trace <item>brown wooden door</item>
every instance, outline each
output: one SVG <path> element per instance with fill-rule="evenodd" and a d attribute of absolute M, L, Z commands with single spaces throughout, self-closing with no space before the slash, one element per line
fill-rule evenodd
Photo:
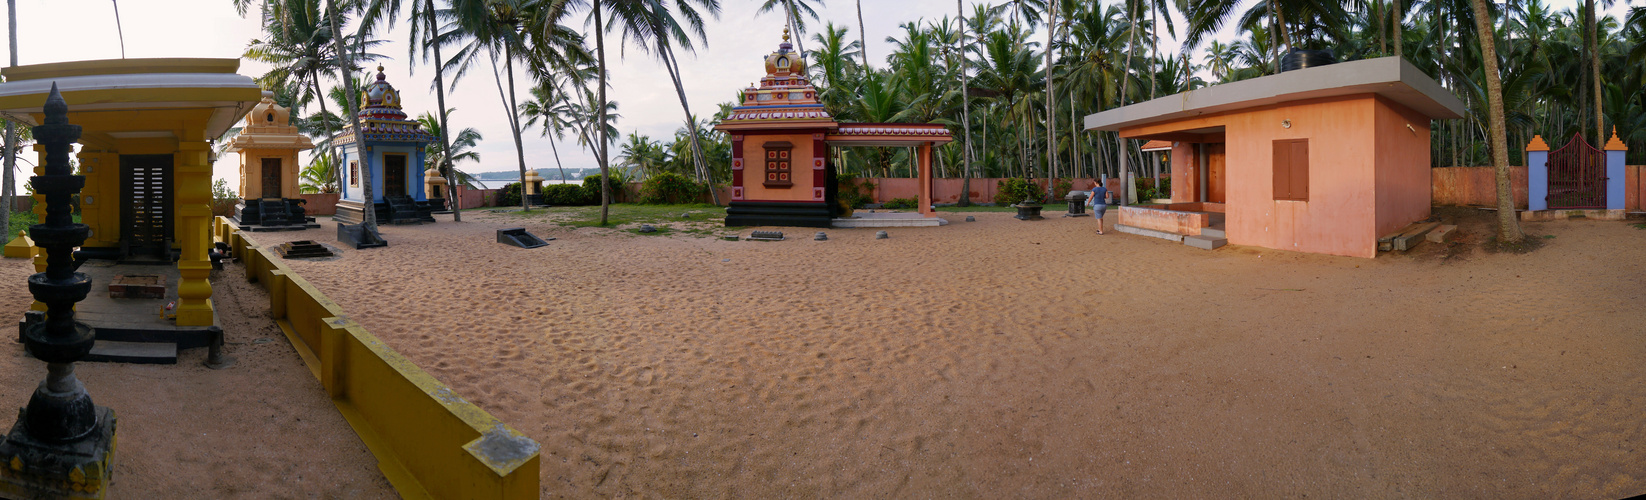
<path fill-rule="evenodd" d="M 1226 164 L 1225 143 L 1212 143 L 1207 145 L 1206 151 L 1208 156 L 1208 202 L 1219 203 L 1226 203 Z"/>
<path fill-rule="evenodd" d="M 283 198 L 282 189 L 282 160 L 278 158 L 262 158 L 261 195 L 262 198 Z"/>
<path fill-rule="evenodd" d="M 407 196 L 407 157 L 403 155 L 384 155 L 384 196 Z"/>
<path fill-rule="evenodd" d="M 172 237 L 172 155 L 120 155 L 122 209 L 121 214 L 121 243 L 128 256 L 142 256 L 165 257 L 169 254 L 169 244 Z"/>

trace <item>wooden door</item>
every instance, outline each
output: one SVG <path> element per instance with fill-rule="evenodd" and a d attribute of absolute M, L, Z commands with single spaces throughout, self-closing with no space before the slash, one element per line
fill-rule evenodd
<path fill-rule="evenodd" d="M 384 196 L 407 197 L 407 157 L 403 155 L 386 154 L 384 158 Z"/>
<path fill-rule="evenodd" d="M 278 158 L 263 158 L 261 161 L 262 165 L 261 188 L 261 198 L 283 198 L 282 189 L 282 160 Z"/>
<path fill-rule="evenodd" d="M 1208 195 L 1206 201 L 1216 203 L 1226 203 L 1226 143 L 1212 143 L 1207 145 L 1206 150 L 1208 157 Z"/>
<path fill-rule="evenodd" d="M 120 155 L 122 209 L 121 214 L 121 243 L 128 256 L 146 256 L 163 258 L 169 256 L 169 243 L 173 236 L 172 209 L 173 202 L 172 173 L 173 155 Z"/>

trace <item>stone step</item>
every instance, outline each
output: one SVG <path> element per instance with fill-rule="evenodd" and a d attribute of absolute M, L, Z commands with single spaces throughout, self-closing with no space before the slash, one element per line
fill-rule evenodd
<path fill-rule="evenodd" d="M 104 340 L 98 340 L 82 361 L 130 363 L 139 364 L 176 364 L 178 351 L 177 344 L 168 342 L 131 342 Z"/>
<path fill-rule="evenodd" d="M 1227 244 L 1227 238 L 1216 237 L 1216 238 L 1205 236 L 1203 231 L 1203 235 L 1189 235 L 1183 237 L 1183 243 L 1186 245 L 1207 250 L 1212 250 Z"/>
<path fill-rule="evenodd" d="M 1201 235 L 1212 238 L 1226 238 L 1226 232 L 1223 227 L 1219 226 L 1201 228 Z"/>

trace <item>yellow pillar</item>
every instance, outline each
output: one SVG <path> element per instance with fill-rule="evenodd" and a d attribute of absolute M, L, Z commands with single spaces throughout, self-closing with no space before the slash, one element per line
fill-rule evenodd
<path fill-rule="evenodd" d="M 212 267 L 206 255 L 210 245 L 211 197 L 211 166 L 208 160 L 210 145 L 203 137 L 204 131 L 190 128 L 185 139 L 179 141 L 174 163 L 174 188 L 176 220 L 174 226 L 181 253 L 178 265 L 180 276 L 176 322 L 177 326 L 210 326 L 214 324 L 213 307 L 210 300 L 212 288 L 208 278 Z"/>
<path fill-rule="evenodd" d="M 45 217 L 45 196 L 37 193 L 30 196 L 33 200 L 32 212 L 36 214 L 36 220 L 43 222 Z M 44 175 L 45 149 L 43 145 L 36 143 L 33 147 L 37 157 L 33 171 L 35 176 Z M 36 273 L 44 273 L 46 268 L 46 252 L 42 250 L 34 257 L 34 265 Z M 46 312 L 45 304 L 37 300 L 31 304 L 30 310 Z"/>

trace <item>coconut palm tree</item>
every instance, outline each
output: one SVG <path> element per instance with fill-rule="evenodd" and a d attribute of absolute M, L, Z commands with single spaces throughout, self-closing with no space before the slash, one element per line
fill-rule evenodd
<path fill-rule="evenodd" d="M 1503 92 L 1499 73 L 1495 31 L 1493 27 L 1492 16 L 1485 0 L 1473 0 L 1473 9 L 1477 34 L 1482 43 L 1480 43 L 1489 104 L 1489 117 L 1491 153 L 1496 179 L 1498 210 L 1498 241 L 1504 244 L 1519 244 L 1525 239 L 1516 217 L 1514 195 L 1511 186 L 1503 108 Z"/>
<path fill-rule="evenodd" d="M 706 35 L 701 14 L 686 1 L 680 1 L 675 4 L 674 10 L 680 11 L 678 16 L 662 2 L 645 2 L 646 16 L 636 24 L 625 22 L 621 26 L 624 37 L 646 52 L 653 54 L 660 59 L 670 77 L 685 115 L 686 130 L 691 143 L 696 175 L 699 181 L 712 186 L 712 179 L 709 174 L 696 128 L 691 126 L 696 120 L 692 114 L 685 93 L 674 48 L 677 45 L 689 52 L 695 52 L 692 42 L 692 35 L 706 44 Z M 718 18 L 719 10 L 717 0 L 698 0 L 709 14 Z M 717 195 L 710 189 L 712 200 L 718 205 Z M 688 22 L 683 26 L 678 19 L 684 19 Z"/>
<path fill-rule="evenodd" d="M 756 15 L 768 13 L 781 6 L 785 13 L 785 22 L 794 36 L 797 49 L 803 58 L 807 52 L 802 44 L 806 31 L 804 19 L 800 16 L 804 14 L 814 20 L 819 20 L 819 16 L 807 0 L 764 0 L 757 10 Z M 817 0 L 817 5 L 822 5 L 824 0 Z"/>
<path fill-rule="evenodd" d="M 560 91 L 556 81 L 541 82 L 529 91 L 534 98 L 521 104 L 520 114 L 526 119 L 524 125 L 529 127 L 542 122 L 542 132 L 540 137 L 548 137 L 561 180 L 567 179 L 558 151 L 557 142 L 565 137 L 566 132 L 574 127 L 573 103 L 567 100 L 565 92 Z"/>
<path fill-rule="evenodd" d="M 324 193 L 328 194 L 335 193 L 337 188 L 336 157 L 326 152 L 322 152 L 313 156 L 309 165 L 303 168 L 299 174 L 300 190 L 305 193 Z"/>
<path fill-rule="evenodd" d="M 537 36 L 530 25 L 540 19 L 542 4 L 535 0 L 451 0 L 452 38 L 466 41 L 451 58 L 443 63 L 443 70 L 451 71 L 453 88 L 482 57 L 487 58 L 504 107 L 517 155 L 517 165 L 520 176 L 524 178 L 526 173 L 521 128 L 515 109 L 519 109 L 515 99 L 514 63 L 518 58 L 534 52 L 533 45 L 557 38 Z M 522 197 L 521 204 L 522 210 L 529 210 L 529 202 Z M 536 53 L 542 54 L 544 48 L 538 45 Z M 550 47 L 564 45 L 553 43 Z"/>
<path fill-rule="evenodd" d="M 3 167 L 4 171 L 0 178 L 0 205 L 0 221 L 5 221 L 9 224 L 15 188 L 16 151 L 17 135 L 15 125 L 12 121 L 6 119 Z M 18 66 L 17 41 L 16 0 L 7 0 L 8 12 L 10 66 Z"/>
<path fill-rule="evenodd" d="M 458 162 L 469 161 L 477 162 L 481 159 L 480 152 L 473 150 L 483 138 L 479 131 L 473 128 L 465 128 L 454 135 L 448 133 L 443 129 L 438 117 L 434 113 L 424 112 L 415 119 L 423 129 L 433 135 L 451 137 L 449 147 L 445 144 L 431 144 L 425 148 L 425 163 L 453 168 Z M 449 108 L 444 114 L 448 116 L 456 111 Z M 463 174 L 456 174 L 455 177 L 467 177 Z"/>
<path fill-rule="evenodd" d="M 242 57 L 272 65 L 272 69 L 259 78 L 259 83 L 266 88 L 288 88 L 299 91 L 289 101 L 295 115 L 302 116 L 301 110 L 307 102 L 318 102 L 321 117 L 332 116 L 326 105 L 326 94 L 321 91 L 320 79 L 339 69 L 339 60 L 336 54 L 329 21 L 322 12 L 320 0 L 272 0 L 263 3 L 260 14 L 264 23 L 266 38 L 252 39 Z M 325 147 L 337 156 L 330 139 L 336 134 L 335 121 L 322 120 Z M 366 46 L 376 46 L 378 41 L 368 41 Z"/>

